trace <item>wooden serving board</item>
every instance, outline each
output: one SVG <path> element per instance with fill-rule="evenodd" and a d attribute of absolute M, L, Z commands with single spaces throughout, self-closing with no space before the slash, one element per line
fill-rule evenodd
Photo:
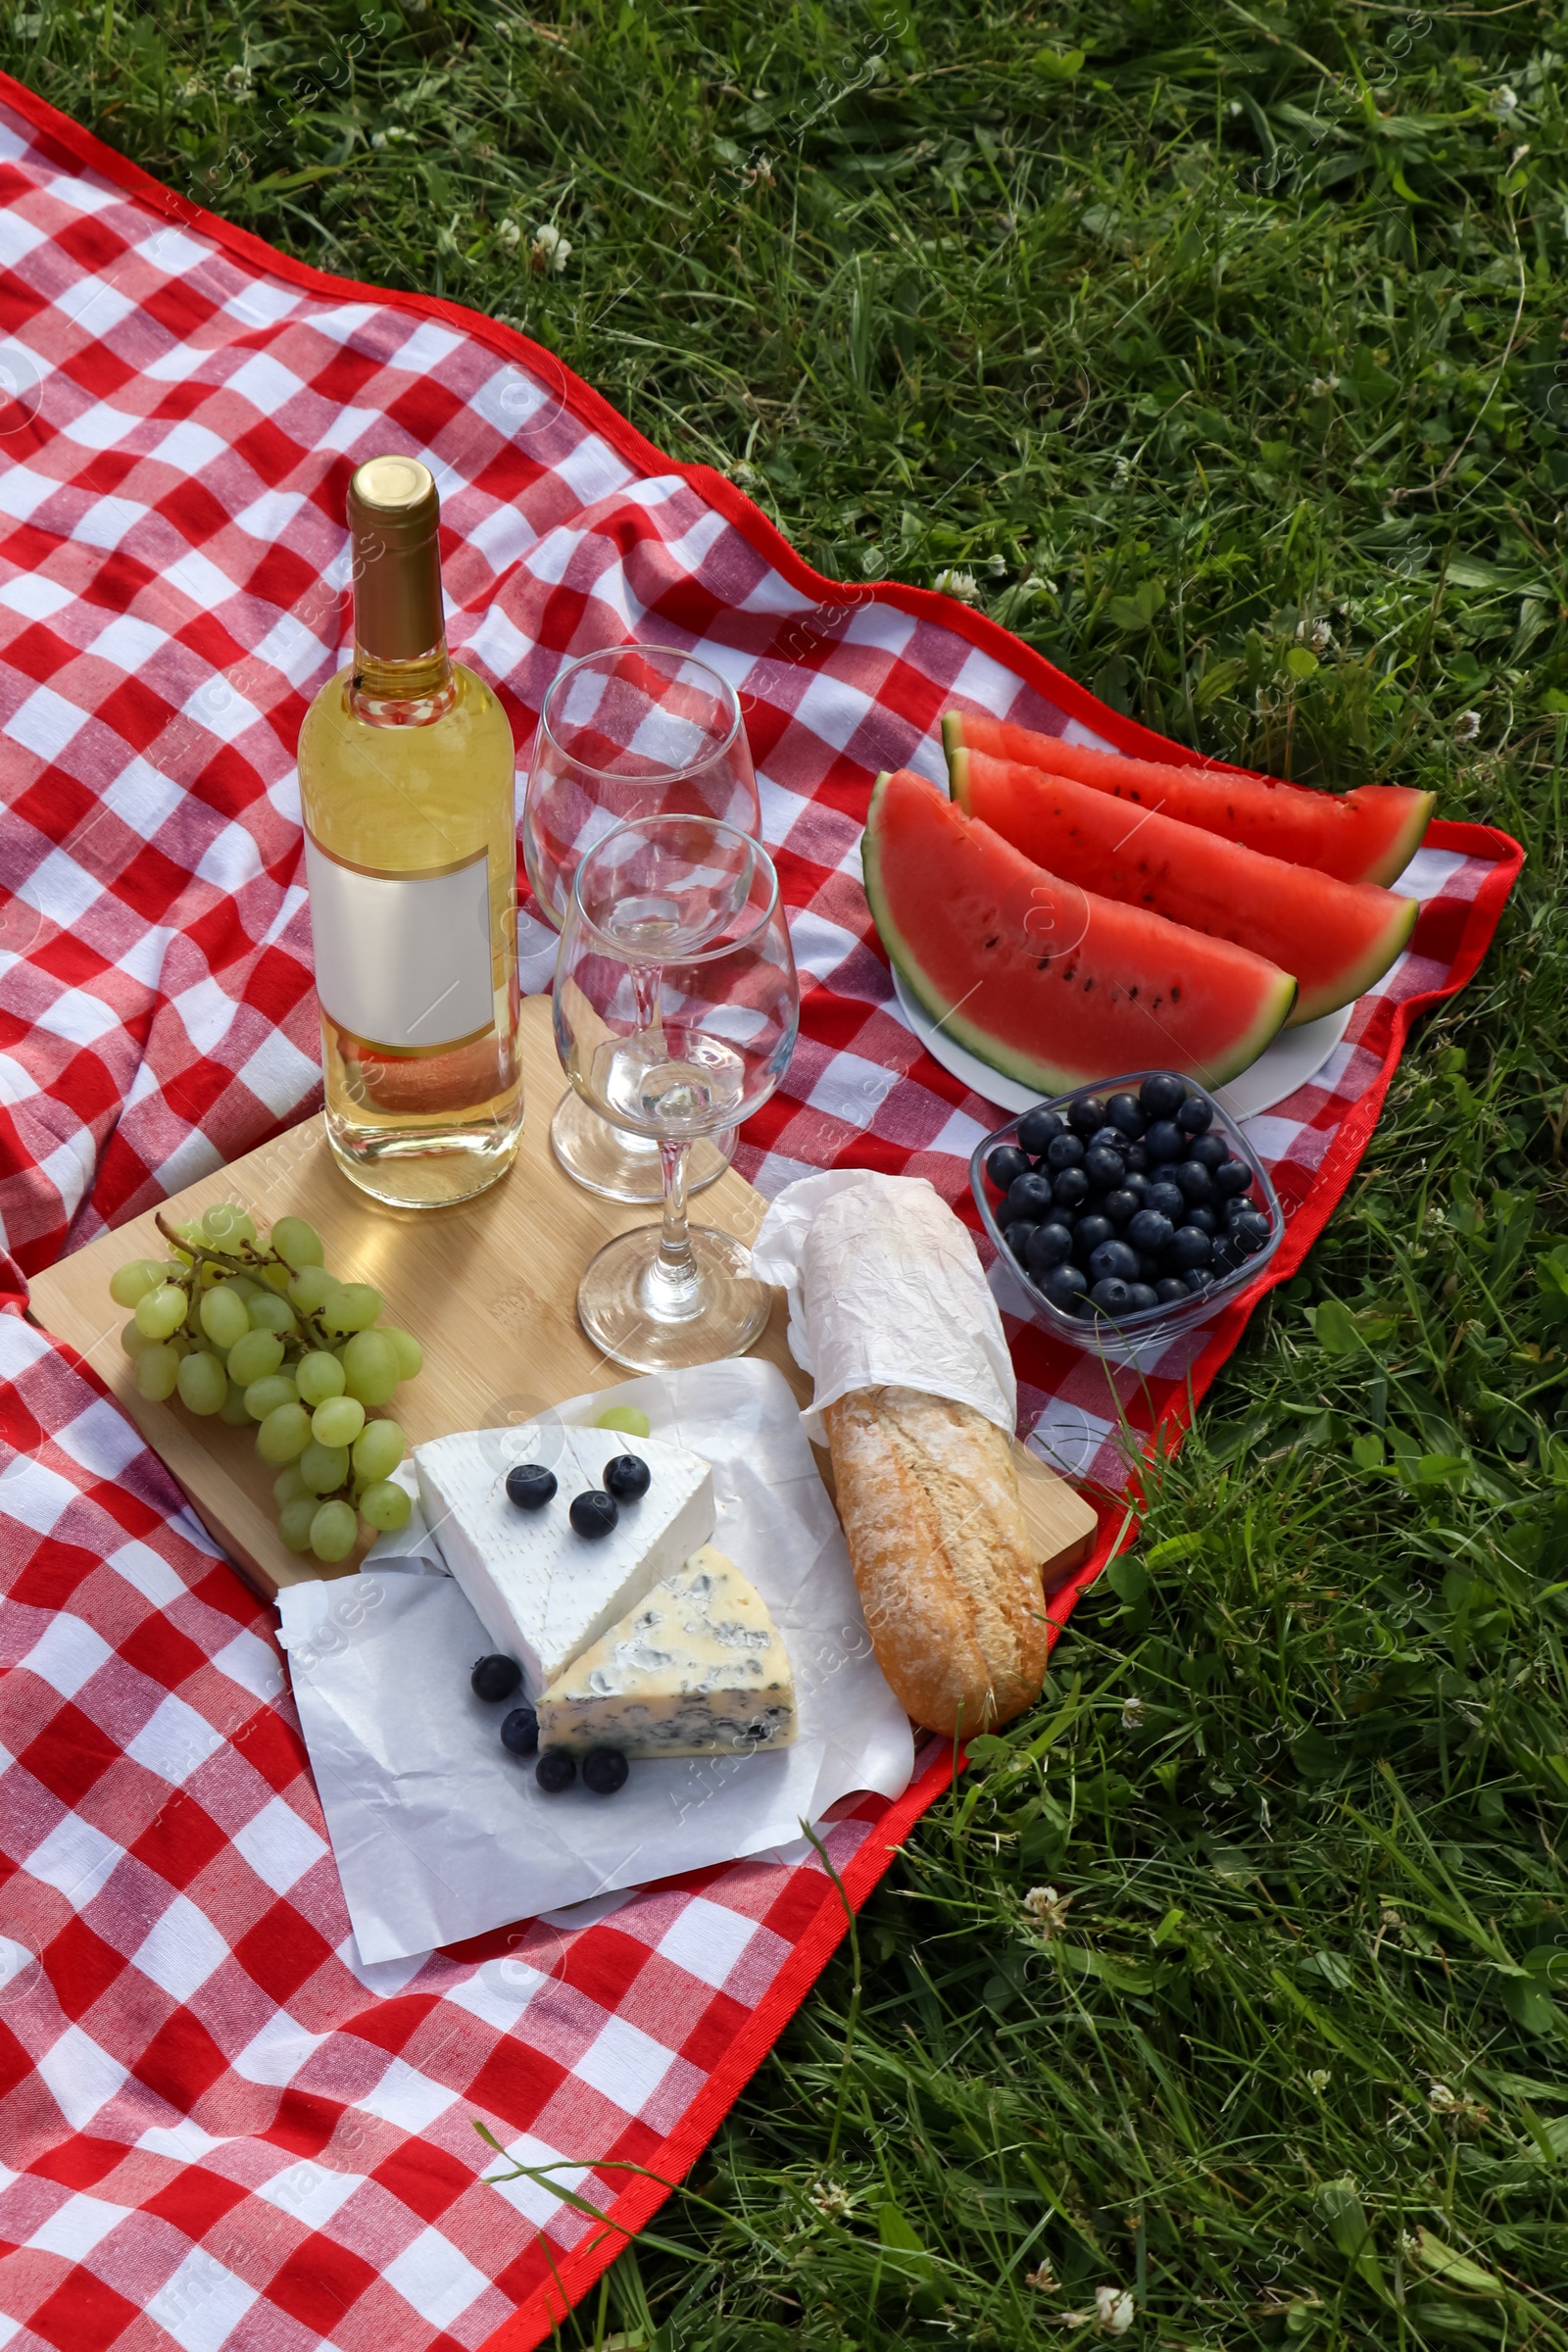
<path fill-rule="evenodd" d="M 422 1373 L 399 1389 L 393 1409 L 412 1445 L 455 1431 L 518 1422 L 556 1402 L 628 1377 L 591 1347 L 575 1319 L 575 1291 L 582 1270 L 603 1243 L 657 1212 L 605 1200 L 572 1183 L 553 1159 L 547 1130 L 563 1086 L 547 999 L 529 998 L 523 1004 L 521 1046 L 527 1115 L 518 1158 L 510 1174 L 487 1193 L 455 1207 L 405 1211 L 376 1202 L 342 1175 L 331 1156 L 320 1115 L 176 1195 L 162 1207 L 167 1222 L 184 1222 L 221 1199 L 241 1203 L 263 1228 L 284 1213 L 305 1217 L 322 1236 L 328 1267 L 342 1279 L 373 1284 L 387 1298 L 387 1319 L 413 1331 L 425 1350 Z M 128 1315 L 109 1298 L 109 1276 L 127 1259 L 168 1254 L 151 1210 L 63 1260 L 31 1281 L 30 1317 L 85 1356 L 172 1473 L 206 1528 L 259 1592 L 270 1600 L 284 1584 L 356 1573 L 359 1554 L 332 1568 L 289 1554 L 276 1535 L 271 1469 L 259 1460 L 245 1430 L 140 1397 L 120 1335 Z M 1026 1513 L 1039 1544 L 1048 1589 L 1087 1557 L 1097 1526 L 1094 1511 L 1021 1446 L 1017 1451 Z M 759 1229 L 767 1203 L 732 1169 L 694 1201 L 694 1218 L 750 1240 Z M 768 1327 L 753 1350 L 778 1365 L 804 1405 L 812 1386 L 787 1351 L 785 1294 L 778 1292 Z"/>

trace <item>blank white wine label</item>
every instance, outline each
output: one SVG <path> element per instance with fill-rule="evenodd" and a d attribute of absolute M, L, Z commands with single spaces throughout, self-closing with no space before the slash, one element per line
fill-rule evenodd
<path fill-rule="evenodd" d="M 455 867 L 417 874 L 379 872 L 334 858 L 308 831 L 305 844 L 317 988 L 321 1006 L 335 1024 L 369 1044 L 408 1051 L 445 1047 L 482 1035 L 494 1021 L 488 858 L 485 852 Z"/>

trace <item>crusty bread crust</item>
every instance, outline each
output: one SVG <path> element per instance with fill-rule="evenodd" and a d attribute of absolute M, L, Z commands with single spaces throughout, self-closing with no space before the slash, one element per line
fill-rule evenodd
<path fill-rule="evenodd" d="M 856 1392 L 824 1409 L 843 1524 L 874 1651 L 893 1691 L 914 1720 L 938 1732 L 967 1736 L 1012 1719 L 1034 1701 L 1043 1684 L 1047 1659 L 1047 1630 L 1040 1564 L 1029 1543 L 1007 1436 L 967 1405 L 899 1387 Z"/>

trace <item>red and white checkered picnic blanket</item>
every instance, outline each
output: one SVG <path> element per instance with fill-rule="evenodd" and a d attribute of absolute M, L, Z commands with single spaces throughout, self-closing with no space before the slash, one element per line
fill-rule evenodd
<path fill-rule="evenodd" d="M 22 1320 L 23 1276 L 313 1108 L 319 1077 L 292 749 L 307 702 L 348 648 L 343 493 L 354 464 L 390 445 L 423 456 L 440 483 L 453 644 L 497 685 L 522 743 L 562 658 L 632 636 L 692 645 L 740 688 L 807 990 L 800 1046 L 784 1088 L 747 1131 L 741 1164 L 765 1193 L 807 1168 L 851 1161 L 923 1174 L 959 1201 L 967 1153 L 996 1113 L 924 1055 L 897 1009 L 858 881 L 858 839 L 877 768 L 934 762 L 939 713 L 956 703 L 1167 758 L 1172 747 L 1108 712 L 981 617 L 925 591 L 838 587 L 816 576 L 720 475 L 672 465 L 545 352 L 450 305 L 333 281 L 193 211 L 13 83 L 0 81 L 0 1193 L 9 1287 L 0 1291 L 0 2346 L 239 2352 L 533 2346 L 684 2173 L 844 1932 L 840 1897 L 813 1855 L 759 1859 L 628 1898 L 593 1926 L 518 1934 L 375 1970 L 358 1960 L 268 1616 L 214 1552 L 159 1465 L 79 1364 Z M 1482 827 L 1437 826 L 1422 867 L 1426 906 L 1411 953 L 1367 1002 L 1330 1071 L 1256 1130 L 1293 1221 L 1274 1278 L 1298 1264 L 1362 1152 L 1412 1013 L 1475 969 L 1519 860 L 1513 845 Z M 1133 1447 L 1205 1387 L 1245 1318 L 1217 1322 L 1197 1360 L 1115 1374 L 1017 1329 L 1026 1434 L 1116 1489 Z M 905 1800 L 848 1802 L 828 1841 L 855 1902 L 948 1774 L 930 1752 Z M 564 2203 L 540 2180 L 490 2187 L 473 2119 L 610 2220 Z"/>

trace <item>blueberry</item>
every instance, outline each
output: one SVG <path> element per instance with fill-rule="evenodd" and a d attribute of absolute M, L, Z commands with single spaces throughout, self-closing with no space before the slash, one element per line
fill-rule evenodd
<path fill-rule="evenodd" d="M 1122 1150 L 1124 1165 L 1129 1174 L 1146 1172 L 1151 1164 L 1146 1139 L 1128 1140 Z"/>
<path fill-rule="evenodd" d="M 1271 1238 L 1271 1224 L 1267 1216 L 1259 1210 L 1249 1209 L 1234 1220 L 1230 1229 L 1230 1237 L 1250 1254 L 1262 1250 Z"/>
<path fill-rule="evenodd" d="M 1151 1126 L 1143 1140 L 1146 1152 L 1152 1164 L 1177 1160 L 1185 1155 L 1187 1140 L 1173 1121 L 1156 1121 Z"/>
<path fill-rule="evenodd" d="M 551 1470 L 537 1463 L 522 1463 L 510 1468 L 506 1480 L 506 1490 L 509 1499 L 514 1506 L 530 1512 L 539 1510 L 554 1497 L 558 1490 L 558 1480 Z"/>
<path fill-rule="evenodd" d="M 1112 1224 L 1119 1227 L 1127 1224 L 1138 1211 L 1141 1205 L 1139 1195 L 1130 1189 L 1120 1188 L 1107 1193 L 1101 1205 L 1102 1215 L 1109 1219 Z"/>
<path fill-rule="evenodd" d="M 1174 1222 L 1169 1214 L 1146 1205 L 1129 1221 L 1126 1238 L 1142 1251 L 1160 1252 L 1168 1246 L 1174 1234 Z"/>
<path fill-rule="evenodd" d="M 1118 1318 L 1129 1311 L 1129 1287 L 1125 1281 L 1114 1277 L 1107 1277 L 1097 1282 L 1090 1295 L 1093 1305 L 1108 1316 Z"/>
<path fill-rule="evenodd" d="M 1039 1219 L 1047 1214 L 1052 1204 L 1053 1189 L 1051 1180 L 1042 1173 L 1030 1171 L 1016 1177 L 1009 1186 L 1005 1199 L 1005 1206 L 1010 1216 L 1017 1214 Z"/>
<path fill-rule="evenodd" d="M 1124 1190 L 1134 1195 L 1140 1206 L 1145 1205 L 1150 1180 L 1144 1172 L 1130 1168 L 1124 1179 Z"/>
<path fill-rule="evenodd" d="M 1249 1191 L 1252 1181 L 1252 1173 L 1250 1167 L 1241 1159 L 1227 1158 L 1212 1169 L 1212 1181 L 1215 1194 L 1223 1198 L 1239 1196 Z"/>
<path fill-rule="evenodd" d="M 583 1760 L 581 1771 L 584 1787 L 596 1794 L 609 1795 L 617 1791 L 627 1781 L 629 1768 L 626 1757 L 620 1751 L 608 1747 L 599 1747 L 589 1751 Z"/>
<path fill-rule="evenodd" d="M 1027 1270 L 1038 1279 L 1069 1259 L 1073 1247 L 1073 1235 L 1067 1227 L 1054 1220 L 1033 1229 L 1026 1250 Z"/>
<path fill-rule="evenodd" d="M 985 1163 L 986 1173 L 993 1185 L 1004 1194 L 1015 1178 L 1029 1172 L 1032 1163 L 1027 1153 L 1012 1146 L 1002 1146 L 991 1152 Z"/>
<path fill-rule="evenodd" d="M 1140 1281 L 1129 1285 L 1129 1311 L 1133 1313 L 1143 1313 L 1155 1307 L 1158 1302 L 1155 1289 L 1146 1281 Z"/>
<path fill-rule="evenodd" d="M 648 1492 L 651 1482 L 651 1472 L 647 1461 L 635 1453 L 623 1453 L 614 1457 L 606 1464 L 602 1476 L 605 1490 L 620 1504 L 639 1500 Z"/>
<path fill-rule="evenodd" d="M 1210 1259 L 1210 1269 L 1216 1277 L 1222 1278 L 1236 1271 L 1245 1261 L 1245 1253 L 1233 1236 L 1219 1240 L 1215 1245 Z"/>
<path fill-rule="evenodd" d="M 1172 1119 L 1187 1096 L 1184 1082 L 1172 1073 L 1157 1072 L 1145 1079 L 1140 1089 L 1139 1102 L 1148 1120 L 1167 1120 Z"/>
<path fill-rule="evenodd" d="M 1212 1173 L 1230 1157 L 1229 1147 L 1222 1135 L 1209 1132 L 1192 1139 L 1187 1156 L 1202 1165 Z"/>
<path fill-rule="evenodd" d="M 1004 1239 L 1010 1255 L 1019 1268 L 1028 1271 L 1028 1246 L 1041 1228 L 1031 1221 L 1023 1221 L 1005 1230 Z"/>
<path fill-rule="evenodd" d="M 1177 1164 L 1174 1170 L 1174 1179 L 1189 1203 L 1207 1202 L 1212 1197 L 1212 1185 L 1209 1171 L 1197 1161 L 1186 1159 Z"/>
<path fill-rule="evenodd" d="M 1140 1279 L 1146 1284 L 1152 1284 L 1158 1281 L 1163 1271 L 1162 1260 L 1162 1253 L 1146 1253 L 1140 1255 Z"/>
<path fill-rule="evenodd" d="M 490 1703 L 500 1702 L 513 1694 L 522 1681 L 522 1668 L 516 1660 L 504 1654 L 492 1653 L 482 1657 L 475 1663 L 470 1676 L 470 1687 L 480 1699 Z"/>
<path fill-rule="evenodd" d="M 1121 1154 L 1129 1140 L 1117 1129 L 1108 1123 L 1096 1131 L 1088 1140 L 1088 1149 L 1104 1148 Z"/>
<path fill-rule="evenodd" d="M 1086 1200 L 1091 1190 L 1088 1176 L 1080 1166 L 1065 1166 L 1053 1178 L 1053 1194 L 1055 1204 L 1075 1208 Z M 1061 1139 L 1076 1142 L 1077 1139 Z"/>
<path fill-rule="evenodd" d="M 1164 1276 L 1154 1285 L 1154 1294 L 1159 1303 L 1165 1305 L 1173 1304 L 1185 1300 L 1190 1295 L 1187 1283 L 1180 1277 Z"/>
<path fill-rule="evenodd" d="M 1115 1228 L 1104 1215 L 1089 1214 L 1079 1219 L 1073 1234 L 1073 1254 L 1081 1263 L 1087 1263 L 1093 1252 L 1114 1237 Z"/>
<path fill-rule="evenodd" d="M 513 1754 L 522 1756 L 535 1753 L 538 1746 L 538 1726 L 536 1713 L 531 1705 L 524 1704 L 511 1711 L 502 1722 L 500 1734 L 503 1745 Z"/>
<path fill-rule="evenodd" d="M 1044 1295 L 1051 1304 L 1065 1312 L 1072 1312 L 1077 1298 L 1087 1288 L 1086 1277 L 1080 1269 L 1069 1263 L 1064 1263 L 1052 1271 L 1043 1286 Z"/>
<path fill-rule="evenodd" d="M 1052 1139 L 1045 1154 L 1045 1162 L 1053 1173 L 1081 1165 L 1085 1155 L 1085 1143 L 1077 1134 L 1064 1132 Z"/>
<path fill-rule="evenodd" d="M 1102 1191 L 1113 1190 L 1121 1185 L 1125 1171 L 1120 1153 L 1100 1145 L 1092 1145 L 1085 1156 L 1083 1165 L 1092 1185 Z"/>
<path fill-rule="evenodd" d="M 1213 1278 L 1207 1266 L 1190 1268 L 1184 1278 L 1189 1293 L 1198 1296 L 1211 1287 Z"/>
<path fill-rule="evenodd" d="M 1213 1118 L 1213 1104 L 1203 1096 L 1195 1094 L 1188 1097 L 1175 1115 L 1175 1121 L 1186 1137 L 1197 1137 L 1202 1135 L 1209 1129 Z"/>
<path fill-rule="evenodd" d="M 1022 1209 L 1010 1208 L 1004 1200 L 997 1210 L 997 1221 L 1010 1248 L 1020 1250 L 1025 1246 L 1028 1237 L 1041 1220 Z"/>
<path fill-rule="evenodd" d="M 1190 1225 L 1184 1225 L 1175 1232 L 1165 1253 L 1166 1262 L 1172 1272 L 1185 1273 L 1207 1265 L 1213 1246 L 1208 1235 Z"/>
<path fill-rule="evenodd" d="M 1195 1226 L 1213 1237 L 1220 1231 L 1220 1219 L 1212 1206 L 1205 1204 L 1189 1205 L 1183 1222 Z"/>
<path fill-rule="evenodd" d="M 599 1540 L 609 1535 L 616 1526 L 619 1514 L 615 1502 L 609 1494 L 601 1491 L 589 1490 L 575 1496 L 568 1507 L 570 1524 L 579 1537 L 589 1540 Z"/>
<path fill-rule="evenodd" d="M 1107 1100 L 1105 1107 L 1107 1123 L 1132 1140 L 1143 1136 L 1147 1123 L 1146 1114 L 1137 1098 L 1129 1093 L 1118 1093 Z"/>
<path fill-rule="evenodd" d="M 572 1756 L 564 1750 L 551 1747 L 540 1754 L 535 1769 L 536 1783 L 542 1790 L 551 1794 L 563 1792 L 572 1785 L 576 1777 L 576 1765 Z"/>
<path fill-rule="evenodd" d="M 1065 1123 L 1057 1113 L 1041 1104 L 1025 1114 L 1017 1126 L 1017 1145 L 1025 1152 L 1037 1157 L 1045 1154 L 1051 1142 L 1066 1131 Z"/>
<path fill-rule="evenodd" d="M 1163 1213 L 1175 1223 L 1180 1221 L 1185 1214 L 1186 1197 L 1168 1173 L 1161 1178 L 1150 1184 L 1145 1195 L 1145 1207 Z"/>
<path fill-rule="evenodd" d="M 1097 1284 L 1108 1278 L 1114 1278 L 1126 1283 L 1138 1282 L 1141 1272 L 1141 1261 L 1138 1252 L 1119 1240 L 1110 1240 L 1096 1249 L 1089 1262 L 1089 1271 L 1093 1281 Z"/>
<path fill-rule="evenodd" d="M 1090 1095 L 1078 1098 L 1068 1105 L 1066 1116 L 1068 1125 L 1075 1134 L 1087 1140 L 1100 1127 L 1105 1123 L 1104 1103 L 1097 1097 Z"/>
<path fill-rule="evenodd" d="M 1220 1212 L 1228 1230 L 1240 1216 L 1255 1212 L 1255 1205 L 1247 1196 L 1232 1196 L 1221 1199 Z"/>

